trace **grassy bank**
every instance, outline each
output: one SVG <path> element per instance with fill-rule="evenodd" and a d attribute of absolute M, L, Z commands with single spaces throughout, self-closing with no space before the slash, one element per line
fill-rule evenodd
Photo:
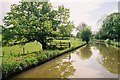
<path fill-rule="evenodd" d="M 93 42 L 98 43 L 102 43 L 109 44 L 115 46 L 120 47 L 120 42 L 112 40 L 106 39 L 108 40 L 100 40 L 95 39 L 94 38 L 91 42 L 95 43 Z"/>
<path fill-rule="evenodd" d="M 115 46 L 120 47 L 120 42 L 115 41 L 111 41 L 110 44 Z"/>
<path fill-rule="evenodd" d="M 4 53 L 3 60 L 3 65 L 2 63 L 3 67 L 2 66 L 3 73 L 3 77 L 7 77 L 9 75 L 18 71 L 22 71 L 28 67 L 32 65 L 36 65 L 40 62 L 44 62 L 46 60 L 61 54 L 66 51 L 74 48 L 85 43 L 85 42 L 80 41 L 79 39 L 75 39 L 71 38 L 70 40 L 56 40 L 56 42 L 60 42 L 58 41 L 65 42 L 69 42 L 71 43 L 71 47 L 69 48 L 63 49 L 65 50 L 46 50 L 44 51 L 39 49 L 39 51 L 31 51 L 31 53 L 21 54 L 22 55 L 18 54 L 17 55 L 17 50 L 16 53 L 12 53 L 12 56 L 11 53 Z M 34 45 L 34 47 L 37 47 L 37 45 Z M 4 48 L 3 51 L 5 50 Z"/>
<path fill-rule="evenodd" d="M 111 45 L 115 46 L 120 47 L 120 42 L 111 40 L 105 40 L 104 42 Z"/>

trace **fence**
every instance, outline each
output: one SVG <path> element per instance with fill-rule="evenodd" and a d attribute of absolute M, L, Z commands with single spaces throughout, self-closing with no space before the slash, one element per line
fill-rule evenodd
<path fill-rule="evenodd" d="M 61 42 L 61 41 L 57 43 L 50 43 L 50 47 L 57 48 L 70 48 L 71 47 L 71 43 L 69 42 Z"/>

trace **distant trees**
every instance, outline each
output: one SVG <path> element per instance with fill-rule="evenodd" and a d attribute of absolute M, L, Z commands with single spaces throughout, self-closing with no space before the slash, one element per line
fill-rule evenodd
<path fill-rule="evenodd" d="M 83 22 L 82 22 L 76 27 L 76 31 L 80 31 L 82 28 L 87 27 L 87 24 Z"/>
<path fill-rule="evenodd" d="M 113 13 L 109 15 L 102 21 L 102 26 L 98 33 L 96 34 L 96 38 L 103 39 L 111 39 L 111 40 L 115 39 L 119 41 L 120 39 L 120 13 Z"/>
<path fill-rule="evenodd" d="M 3 45 L 16 44 L 27 43 L 35 40 L 41 43 L 43 49 L 46 49 L 47 43 L 50 40 L 49 37 L 62 36 L 70 36 L 70 31 L 71 33 L 72 29 L 74 26 L 72 22 L 68 20 L 69 18 L 69 9 L 68 9 L 63 6 L 59 6 L 57 11 L 54 9 L 51 3 L 47 2 L 26 2 L 22 1 L 24 2 L 20 2 L 20 4 L 13 4 L 11 7 L 11 9 L 4 18 L 3 20 L 4 22 L 4 27 L 2 27 L 3 37 Z"/>
<path fill-rule="evenodd" d="M 92 33 L 90 26 L 89 28 L 86 24 L 82 26 L 81 27 L 79 31 L 76 36 L 77 37 L 82 39 L 82 40 L 87 42 L 87 44 L 90 40 Z"/>

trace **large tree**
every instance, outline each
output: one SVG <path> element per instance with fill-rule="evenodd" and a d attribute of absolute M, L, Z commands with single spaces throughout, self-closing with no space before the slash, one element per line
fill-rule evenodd
<path fill-rule="evenodd" d="M 4 27 L 2 27 L 3 33 L 3 45 L 15 44 L 26 43 L 37 40 L 39 42 L 42 44 L 42 48 L 45 49 L 46 49 L 47 42 L 49 41 L 49 37 L 53 37 L 60 33 L 58 31 L 57 29 L 59 29 L 58 27 L 64 23 L 61 21 L 66 21 L 62 19 L 64 18 L 59 17 L 61 16 L 65 18 L 67 17 L 66 22 L 68 21 L 68 15 L 70 14 L 64 15 L 66 14 L 61 14 L 61 12 L 59 8 L 57 9 L 59 10 L 55 10 L 51 4 L 52 3 L 46 2 L 26 2 L 22 1 L 24 2 L 20 2 L 20 4 L 13 4 L 11 7 L 11 8 L 10 12 L 7 13 L 7 17 L 6 15 L 3 20 L 5 24 L 4 23 Z M 69 13 L 66 8 L 65 9 L 63 5 L 62 8 L 64 8 L 64 10 L 63 12 L 67 11 Z"/>
<path fill-rule="evenodd" d="M 119 35 L 120 31 L 120 13 L 113 13 L 107 16 L 106 17 L 102 22 L 102 26 L 98 33 L 97 33 L 96 37 L 98 37 L 99 35 L 100 39 L 111 39 L 112 40 L 113 39 L 120 40 L 120 33 Z"/>

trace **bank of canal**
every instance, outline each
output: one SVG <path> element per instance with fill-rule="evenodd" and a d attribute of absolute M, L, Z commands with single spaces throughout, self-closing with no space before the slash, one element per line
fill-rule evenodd
<path fill-rule="evenodd" d="M 119 48 L 108 45 L 102 44 L 88 44 L 76 50 L 63 55 L 57 58 L 51 60 L 43 64 L 19 74 L 12 77 L 11 79 L 18 78 L 118 78 L 118 64 L 120 64 L 119 60 L 118 58 L 120 57 L 119 50 L 120 50 Z"/>

